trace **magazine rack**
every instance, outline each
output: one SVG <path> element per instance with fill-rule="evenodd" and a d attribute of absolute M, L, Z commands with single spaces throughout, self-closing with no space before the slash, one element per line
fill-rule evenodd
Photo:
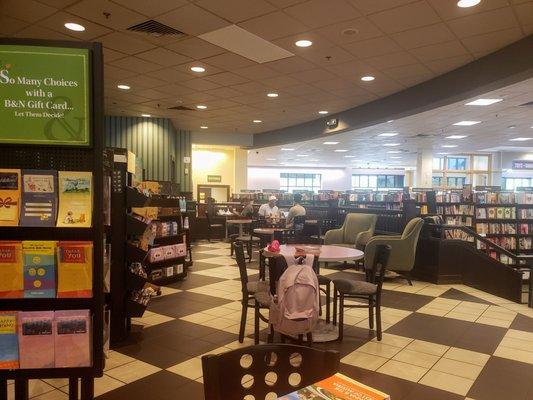
<path fill-rule="evenodd" d="M 7 380 L 15 380 L 15 399 L 24 400 L 28 398 L 28 379 L 69 378 L 69 399 L 78 399 L 78 379 L 81 379 L 81 400 L 88 400 L 94 398 L 94 378 L 102 376 L 104 367 L 103 346 L 103 307 L 104 303 L 103 284 L 103 253 L 102 186 L 103 118 L 103 69 L 101 44 L 64 41 L 51 41 L 27 39 L 0 39 L 0 45 L 21 45 L 89 49 L 89 58 L 88 85 L 90 102 L 89 117 L 90 147 L 0 144 L 0 168 L 35 169 L 51 169 L 59 171 L 91 171 L 93 179 L 92 228 L 27 227 L 23 226 L 0 227 L 0 237 L 4 240 L 84 240 L 93 242 L 93 298 L 29 298 L 3 299 L 0 303 L 0 311 L 32 311 L 89 309 L 92 317 L 92 367 L 0 370 L 0 399 L 7 399 Z"/>

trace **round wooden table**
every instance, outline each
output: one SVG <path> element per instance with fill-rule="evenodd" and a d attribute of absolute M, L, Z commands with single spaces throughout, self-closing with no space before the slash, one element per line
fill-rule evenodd
<path fill-rule="evenodd" d="M 289 230 L 285 228 L 255 228 L 253 232 L 259 235 L 269 235 L 271 239 L 271 242 L 274 238 L 274 234 L 276 231 L 280 231 Z"/>
<path fill-rule="evenodd" d="M 229 219 L 227 220 L 226 221 L 226 239 L 228 236 L 227 229 L 228 225 L 238 225 L 239 229 L 239 236 L 243 236 L 243 227 L 244 225 L 248 225 L 252 223 L 252 219 Z"/>
<path fill-rule="evenodd" d="M 316 264 L 316 271 L 319 275 L 319 262 L 337 262 L 354 261 L 362 259 L 365 254 L 361 251 L 353 248 L 331 245 L 297 244 L 291 244 L 289 245 L 280 245 L 280 252 L 270 252 L 267 247 L 263 249 L 263 255 L 271 259 L 269 263 L 269 269 L 270 289 L 272 294 L 275 294 L 277 282 L 284 271 L 285 263 L 275 262 L 282 256 L 291 256 L 295 254 L 297 249 L 302 251 L 307 254 L 312 254 L 319 258 Z M 327 321 L 320 319 L 313 331 L 313 341 L 318 342 L 326 342 L 333 341 L 338 339 L 338 327 Z"/>

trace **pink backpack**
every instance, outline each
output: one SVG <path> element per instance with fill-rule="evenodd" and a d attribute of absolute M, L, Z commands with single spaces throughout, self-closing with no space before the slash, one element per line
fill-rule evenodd
<path fill-rule="evenodd" d="M 275 331 L 291 336 L 308 333 L 314 329 L 318 321 L 319 311 L 319 288 L 318 279 L 313 267 L 314 255 L 307 254 L 305 259 L 300 258 L 298 262 L 293 256 L 285 256 L 288 267 L 286 271 L 282 274 L 278 282 L 277 292 L 277 296 L 271 304 L 270 309 L 269 321 L 273 326 Z"/>

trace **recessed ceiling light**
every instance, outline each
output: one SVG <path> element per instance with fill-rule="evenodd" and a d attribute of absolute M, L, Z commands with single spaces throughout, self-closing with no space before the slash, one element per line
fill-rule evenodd
<path fill-rule="evenodd" d="M 141 114 L 141 116 L 146 118 L 150 118 L 152 116 L 149 114 Z"/>
<path fill-rule="evenodd" d="M 82 25 L 76 23 L 70 22 L 66 23 L 64 25 L 67 29 L 78 32 L 81 32 L 85 31 L 85 27 Z"/>
<path fill-rule="evenodd" d="M 467 137 L 467 135 L 449 135 L 451 136 L 446 136 L 446 139 L 462 139 Z"/>
<path fill-rule="evenodd" d="M 189 69 L 191 69 L 191 71 L 199 73 L 205 72 L 205 68 L 200 66 L 193 66 Z"/>
<path fill-rule="evenodd" d="M 373 76 L 367 75 L 369 76 L 365 76 L 361 77 L 361 80 L 367 82 L 372 81 L 376 78 Z"/>
<path fill-rule="evenodd" d="M 318 114 L 325 115 L 329 113 L 329 112 L 325 110 L 322 110 L 318 112 Z"/>
<path fill-rule="evenodd" d="M 201 129 L 208 129 L 208 126 L 200 126 Z"/>
<path fill-rule="evenodd" d="M 389 158 L 394 159 L 400 159 L 403 157 L 399 156 L 392 156 Z"/>
<path fill-rule="evenodd" d="M 293 148 L 281 148 L 281 151 L 292 151 L 295 149 Z"/>
<path fill-rule="evenodd" d="M 327 141 L 322 143 L 325 145 L 334 145 L 339 144 L 339 142 L 331 141 Z"/>
<path fill-rule="evenodd" d="M 262 121 L 263 120 L 255 119 L 254 118 L 253 123 L 261 123 Z"/>
<path fill-rule="evenodd" d="M 130 90 L 130 86 L 124 84 L 120 84 L 116 86 L 118 87 L 116 88 L 123 90 Z"/>
<path fill-rule="evenodd" d="M 455 123 L 452 125 L 459 126 L 471 126 L 479 123 L 482 121 L 472 121 L 467 120 L 463 121 L 460 121 L 456 123 Z"/>
<path fill-rule="evenodd" d="M 313 159 L 309 159 L 308 162 L 318 162 L 321 160 Z"/>
<path fill-rule="evenodd" d="M 393 137 L 398 135 L 398 133 L 396 132 L 385 132 L 380 134 L 377 136 L 384 137 Z"/>
<path fill-rule="evenodd" d="M 299 40 L 295 42 L 295 45 L 299 47 L 310 47 L 313 43 L 312 41 L 308 40 Z"/>
<path fill-rule="evenodd" d="M 520 137 L 516 138 L 510 139 L 510 141 L 526 141 L 533 140 L 533 138 L 527 137 Z"/>
<path fill-rule="evenodd" d="M 201 109 L 202 110 L 207 109 L 207 106 L 203 105 L 197 105 L 196 107 L 197 109 Z"/>
<path fill-rule="evenodd" d="M 276 161 L 276 159 L 274 158 L 266 158 L 267 161 Z"/>
<path fill-rule="evenodd" d="M 393 147 L 398 146 L 401 144 L 399 143 L 384 143 L 383 146 L 389 147 Z"/>
<path fill-rule="evenodd" d="M 502 101 L 504 99 L 498 98 L 489 98 L 483 99 L 485 98 L 481 98 L 467 103 L 464 105 L 484 106 L 486 106 L 494 104 Z"/>
<path fill-rule="evenodd" d="M 388 120 L 387 123 L 391 123 L 395 121 L 394 120 Z"/>
<path fill-rule="evenodd" d="M 307 157 L 310 155 L 304 154 L 298 154 L 295 156 L 300 157 Z"/>
<path fill-rule="evenodd" d="M 346 155 L 343 157 L 348 158 L 354 158 L 357 156 L 351 155 Z"/>
<path fill-rule="evenodd" d="M 268 93 L 267 96 L 273 98 L 278 97 L 278 93 L 271 92 L 273 93 Z"/>
<path fill-rule="evenodd" d="M 349 150 L 343 149 L 336 149 L 333 151 L 338 152 L 346 152 Z"/>
<path fill-rule="evenodd" d="M 510 129 L 515 129 L 516 127 L 516 125 L 511 125 L 506 128 Z"/>
<path fill-rule="evenodd" d="M 437 154 L 442 155 L 446 155 L 450 153 L 445 152 L 438 152 Z"/>
<path fill-rule="evenodd" d="M 458 147 L 458 145 L 442 145 L 443 148 L 454 148 Z"/>
<path fill-rule="evenodd" d="M 398 150 L 390 150 L 392 151 L 387 151 L 388 154 L 397 154 L 402 152 Z"/>
<path fill-rule="evenodd" d="M 472 7 L 477 5 L 482 1 L 480 0 L 460 0 L 457 2 L 457 6 L 461 8 L 467 8 Z"/>

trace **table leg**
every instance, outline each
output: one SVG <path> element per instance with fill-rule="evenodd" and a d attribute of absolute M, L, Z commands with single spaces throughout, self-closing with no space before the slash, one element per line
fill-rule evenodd
<path fill-rule="evenodd" d="M 243 236 L 243 224 L 239 224 L 239 236 Z"/>
<path fill-rule="evenodd" d="M 77 400 L 78 398 L 78 378 L 69 378 L 69 400 Z"/>
<path fill-rule="evenodd" d="M 15 400 L 28 400 L 29 391 L 28 386 L 28 379 L 24 378 L 16 378 L 15 381 Z"/>
<path fill-rule="evenodd" d="M 7 380 L 5 379 L 0 379 L 0 398 L 5 399 L 7 399 L 8 394 L 7 389 Z"/>
<path fill-rule="evenodd" d="M 227 241 L 228 237 L 228 225 L 227 220 L 224 225 L 225 225 L 225 238 Z"/>
<path fill-rule="evenodd" d="M 93 400 L 94 398 L 94 379 L 92 378 L 81 378 L 81 400 Z"/>

